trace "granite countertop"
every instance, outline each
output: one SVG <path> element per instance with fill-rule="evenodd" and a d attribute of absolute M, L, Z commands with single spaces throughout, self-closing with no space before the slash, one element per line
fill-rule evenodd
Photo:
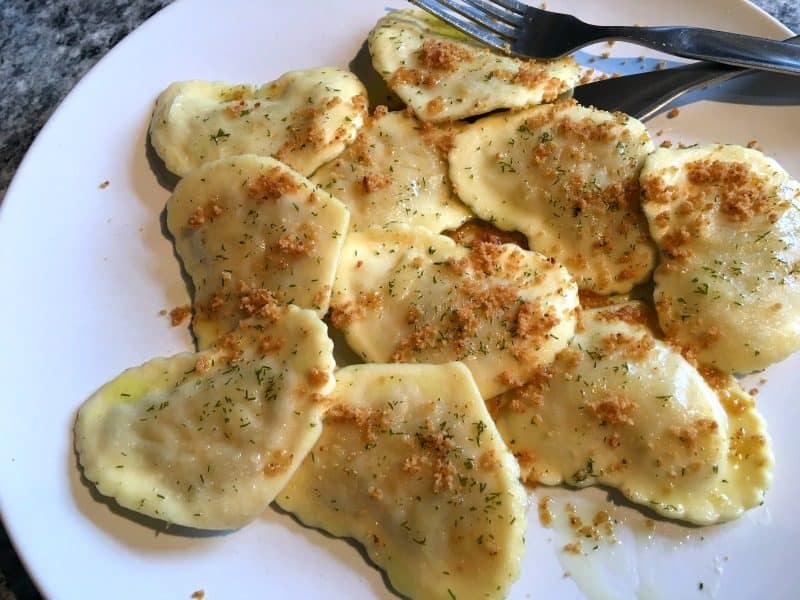
<path fill-rule="evenodd" d="M 16 169 L 33 139 L 60 102 L 81 77 L 112 47 L 137 26 L 172 0 L 105 0 L 98 2 L 91 0 L 3 0 L 0 9 L 0 111 L 3 123 L 0 133 L 0 202 Z M 39 598 L 38 594 L 12 549 L 3 529 L 0 524 L 0 600 Z M 800 4 L 795 0 L 753 0 L 794 31 L 800 32 Z"/>

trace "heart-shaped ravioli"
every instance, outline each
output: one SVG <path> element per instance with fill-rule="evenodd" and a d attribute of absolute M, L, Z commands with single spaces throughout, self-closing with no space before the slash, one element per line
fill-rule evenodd
<path fill-rule="evenodd" d="M 653 236 L 661 251 L 662 261 L 655 273 L 655 300 L 659 321 L 666 334 L 699 360 L 727 372 L 750 372 L 784 359 L 800 347 L 800 228 L 800 186 L 773 160 L 755 150 L 734 146 L 715 145 L 672 150 L 660 149 L 647 159 L 641 174 L 645 210 Z"/>
<path fill-rule="evenodd" d="M 396 590 L 407 597 L 449 600 L 456 598 L 503 598 L 517 576 L 524 547 L 527 497 L 519 481 L 518 467 L 498 434 L 468 370 L 459 363 L 439 365 L 357 365 L 336 371 L 337 381 L 320 440 L 276 500 L 281 507 L 295 514 L 305 524 L 326 530 L 336 536 L 353 537 L 365 547 L 372 561 L 385 571 Z"/>
<path fill-rule="evenodd" d="M 498 429 L 519 461 L 524 479 L 549 485 L 564 483 L 576 486 L 607 485 L 619 488 L 626 497 L 670 518 L 705 524 L 733 519 L 749 508 L 759 505 L 770 482 L 773 459 L 764 421 L 757 413 L 753 401 L 733 379 L 715 377 L 720 388 L 715 391 L 677 351 L 655 338 L 644 322 L 642 307 L 638 302 L 584 311 L 581 330 L 550 366 L 543 368 L 532 382 L 490 401 Z"/>
<path fill-rule="evenodd" d="M 208 347 L 237 326 L 240 319 L 269 313 L 278 305 L 293 303 L 303 308 L 314 309 L 322 317 L 327 311 L 340 249 L 348 228 L 348 211 L 340 202 L 291 169 L 271 158 L 246 155 L 212 162 L 196 170 L 179 182 L 167 204 L 167 225 L 175 240 L 175 247 L 194 285 L 194 315 L 192 325 L 200 349 Z"/>
<path fill-rule="evenodd" d="M 180 176 L 205 163 L 216 159 L 250 153 L 278 158 L 303 174 L 310 175 L 317 167 L 338 155 L 354 138 L 366 115 L 367 99 L 365 87 L 353 73 L 331 67 L 288 72 L 274 81 L 258 87 L 248 84 L 234 84 L 193 80 L 173 83 L 158 98 L 150 125 L 150 139 L 153 147 L 170 171 Z"/>
<path fill-rule="evenodd" d="M 503 229 L 519 231 L 527 236 L 530 248 L 557 259 L 576 279 L 580 288 L 601 294 L 624 293 L 648 277 L 654 265 L 656 254 L 640 204 L 639 175 L 644 159 L 652 150 L 652 143 L 642 123 L 626 115 L 582 107 L 570 101 L 484 118 L 466 127 L 456 136 L 450 156 L 450 173 L 457 195 L 480 217 Z"/>
<path fill-rule="evenodd" d="M 351 230 L 358 231 L 369 227 L 395 222 L 424 226 L 435 232 L 456 228 L 473 215 L 453 193 L 448 174 L 447 156 L 456 127 L 452 125 L 445 126 L 422 123 L 405 111 L 388 113 L 379 107 L 374 115 L 360 131 L 354 143 L 338 158 L 320 168 L 311 179 L 343 202 L 351 212 Z"/>
<path fill-rule="evenodd" d="M 311 311 L 286 306 L 271 319 L 252 319 L 227 336 L 221 346 L 196 354 L 191 352 L 154 360 L 128 370 L 98 390 L 79 410 L 75 428 L 75 446 L 86 477 L 104 495 L 112 497 L 123 507 L 171 523 L 206 529 L 238 528 L 261 514 L 290 477 L 319 438 L 325 404 L 321 397 L 334 387 L 332 347 L 323 322 Z"/>
<path fill-rule="evenodd" d="M 374 66 L 395 93 L 422 119 L 428 121 L 454 120 L 487 113 L 497 109 L 520 108 L 551 101 L 577 84 L 580 76 L 578 66 L 571 57 L 550 61 L 537 61 L 520 59 L 495 51 L 467 37 L 435 17 L 417 10 L 394 10 L 379 20 L 369 37 L 369 46 Z"/>
<path fill-rule="evenodd" d="M 395 225 L 349 234 L 343 249 L 331 302 L 333 324 L 344 332 L 349 345 L 368 362 L 440 363 L 460 360 L 470 369 L 484 397 L 489 397 L 527 381 L 538 365 L 549 362 L 567 343 L 574 331 L 578 306 L 577 287 L 565 269 L 539 254 L 508 244 L 477 243 L 471 248 L 462 247 L 446 236 L 435 234 L 424 228 Z"/>

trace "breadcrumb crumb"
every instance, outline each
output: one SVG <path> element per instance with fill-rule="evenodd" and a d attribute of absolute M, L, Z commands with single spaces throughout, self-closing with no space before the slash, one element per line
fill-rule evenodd
<path fill-rule="evenodd" d="M 746 147 L 750 149 L 754 149 L 760 151 L 764 150 L 763 149 L 763 148 L 759 142 L 754 139 L 747 142 Z"/>
<path fill-rule="evenodd" d="M 187 305 L 183 305 L 185 306 L 176 307 L 172 309 L 169 313 L 170 318 L 170 322 L 173 327 L 180 325 L 191 313 L 191 308 Z"/>

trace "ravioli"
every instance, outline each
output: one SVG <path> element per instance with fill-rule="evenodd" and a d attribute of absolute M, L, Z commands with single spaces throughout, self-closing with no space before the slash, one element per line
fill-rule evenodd
<path fill-rule="evenodd" d="M 368 40 L 373 65 L 390 87 L 423 121 L 446 121 L 484 114 L 497 109 L 517 109 L 554 100 L 561 94 L 576 86 L 580 77 L 579 68 L 571 57 L 550 61 L 537 61 L 515 58 L 493 50 L 465 36 L 437 18 L 418 10 L 394 10 L 378 21 Z"/>
<path fill-rule="evenodd" d="M 660 324 L 667 335 L 699 360 L 727 372 L 751 372 L 781 360 L 800 348 L 800 272 L 800 186 L 772 159 L 755 150 L 734 146 L 712 145 L 673 150 L 658 150 L 648 159 L 641 174 L 645 210 L 653 237 L 661 250 L 662 262 L 656 271 L 654 296 Z"/>
<path fill-rule="evenodd" d="M 357 365 L 336 371 L 336 386 L 320 440 L 276 500 L 282 508 L 295 514 L 304 524 L 326 530 L 335 536 L 355 538 L 403 596 L 430 599 L 475 598 L 502 598 L 517 577 L 524 548 L 527 497 L 518 479 L 519 469 L 496 430 L 468 370 L 459 363 L 439 365 Z"/>
<path fill-rule="evenodd" d="M 421 227 L 394 225 L 350 234 L 343 248 L 331 302 L 333 325 L 344 332 L 349 346 L 368 362 L 438 363 L 460 360 L 470 369 L 483 396 L 488 397 L 525 382 L 538 365 L 549 362 L 565 345 L 574 332 L 578 305 L 577 288 L 565 270 L 547 258 L 512 245 L 477 244 L 470 249 L 458 245 L 446 236 L 434 234 Z"/>
<path fill-rule="evenodd" d="M 153 148 L 171 172 L 183 176 L 206 162 L 242 154 L 272 155 L 306 176 L 342 152 L 346 144 L 353 140 L 366 115 L 367 95 L 363 85 L 353 73 L 331 67 L 287 72 L 276 80 L 261 86 L 193 80 L 173 83 L 158 97 L 150 125 L 150 138 Z"/>
<path fill-rule="evenodd" d="M 286 166 L 272 158 L 245 155 L 208 163 L 181 180 L 167 203 L 167 226 L 174 237 L 176 250 L 194 285 L 194 313 L 192 325 L 199 349 L 207 348 L 237 326 L 240 319 L 272 311 L 276 304 L 292 304 L 315 310 L 320 317 L 327 312 L 340 249 L 347 231 L 349 215 L 344 205 Z"/>
<path fill-rule="evenodd" d="M 312 177 L 313 181 L 345 203 L 351 213 L 351 229 L 356 231 L 393 222 L 424 226 L 435 232 L 458 227 L 473 215 L 452 192 L 448 174 L 447 153 L 456 126 L 435 126 L 429 123 L 422 123 L 405 111 L 388 113 L 380 106 L 359 133 L 354 143 L 338 158 L 322 167 Z"/>
<path fill-rule="evenodd" d="M 250 319 L 226 338 L 224 345 L 199 353 L 182 353 L 169 358 L 158 358 L 128 370 L 101 388 L 80 407 L 75 427 L 75 446 L 85 475 L 103 495 L 113 497 L 122 507 L 171 523 L 202 529 L 230 529 L 240 527 L 260 515 L 291 476 L 319 438 L 325 404 L 321 397 L 334 387 L 332 347 L 323 322 L 311 311 L 286 306 L 270 319 Z"/>
<path fill-rule="evenodd" d="M 503 229 L 519 231 L 527 236 L 530 248 L 556 259 L 570 271 L 580 287 L 600 294 L 623 293 L 647 279 L 654 266 L 656 254 L 640 204 L 639 175 L 644 160 L 654 147 L 644 125 L 632 117 L 580 106 L 570 101 L 517 112 L 486 117 L 468 126 L 456 136 L 449 156 L 451 177 L 456 193 L 480 217 Z"/>
<path fill-rule="evenodd" d="M 532 382 L 490 401 L 498 428 L 519 461 L 524 479 L 552 486 L 563 482 L 573 486 L 607 485 L 619 488 L 627 498 L 668 517 L 705 525 L 733 519 L 749 508 L 759 505 L 770 483 L 773 459 L 764 421 L 756 412 L 753 400 L 740 389 L 733 378 L 723 378 L 716 392 L 676 350 L 656 339 L 643 322 L 642 305 L 631 303 L 583 312 L 582 329 L 549 367 L 543 368 Z"/>

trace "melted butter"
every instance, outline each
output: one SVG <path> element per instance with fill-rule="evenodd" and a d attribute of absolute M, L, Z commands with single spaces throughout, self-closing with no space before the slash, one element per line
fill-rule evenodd
<path fill-rule="evenodd" d="M 633 509 L 611 503 L 602 490 L 588 489 L 579 491 L 541 487 L 536 490 L 534 507 L 539 506 L 540 514 L 551 515 L 548 531 L 553 550 L 566 575 L 572 579 L 582 593 L 590 600 L 616 600 L 620 599 L 659 600 L 680 597 L 716 598 L 729 560 L 723 550 L 709 557 L 709 545 L 722 549 L 725 545 L 715 544 L 711 539 L 716 532 L 729 526 L 701 528 L 654 520 Z M 604 512 L 609 515 L 612 532 L 604 531 L 603 526 L 598 527 L 599 538 L 587 537 L 582 527 L 594 524 L 596 516 Z M 771 518 L 766 508 L 747 512 L 747 519 L 766 526 Z M 549 497 L 545 511 L 541 510 L 540 499 Z M 581 519 L 577 526 L 574 517 Z"/>

